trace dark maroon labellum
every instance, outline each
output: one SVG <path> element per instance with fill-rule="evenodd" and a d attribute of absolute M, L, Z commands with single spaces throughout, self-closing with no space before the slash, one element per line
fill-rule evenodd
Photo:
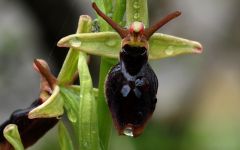
<path fill-rule="evenodd" d="M 156 96 L 158 85 L 158 81 L 156 76 L 149 64 L 147 62 L 147 55 L 145 47 L 129 47 L 129 45 L 125 45 L 120 55 L 120 63 L 113 67 L 109 73 L 106 82 L 106 95 L 108 104 L 114 120 L 114 122 L 119 131 L 120 134 L 124 134 L 132 136 L 137 136 L 143 131 L 145 123 L 152 114 L 155 108 L 156 100 L 157 102 Z"/>
<path fill-rule="evenodd" d="M 113 21 L 107 16 L 93 3 L 93 7 L 98 14 L 100 16 L 107 22 L 118 32 L 122 39 L 122 49 L 120 52 L 120 62 L 111 69 L 108 75 L 105 85 L 106 86 L 105 91 L 107 102 L 112 115 L 113 121 L 120 135 L 125 135 L 133 137 L 140 135 L 143 131 L 147 121 L 151 116 L 154 111 L 157 100 L 156 96 L 158 87 L 158 81 L 156 76 L 154 72 L 148 63 L 148 41 L 155 31 L 171 20 L 182 14 L 178 11 L 170 14 L 161 20 L 150 28 L 145 29 L 142 22 L 133 22 L 130 26 L 128 30 L 121 27 Z"/>
<path fill-rule="evenodd" d="M 33 102 L 31 106 L 25 109 L 23 109 L 17 110 L 13 112 L 8 120 L 3 123 L 0 127 L 0 149 L 7 146 L 1 146 L 1 144 L 8 144 L 6 141 L 6 140 L 3 135 L 3 131 L 5 127 L 9 124 L 16 124 L 18 127 L 19 133 L 24 146 L 24 148 L 26 148 L 32 145 L 36 142 L 49 130 L 58 122 L 58 119 L 56 118 L 45 118 L 29 119 L 28 117 L 28 113 L 33 109 L 42 104 L 42 100 L 41 99 L 37 99 L 37 100 Z M 7 149 L 11 149 L 11 147 Z"/>

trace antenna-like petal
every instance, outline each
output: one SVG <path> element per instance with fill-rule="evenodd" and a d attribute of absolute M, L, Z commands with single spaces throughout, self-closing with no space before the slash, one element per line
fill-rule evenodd
<path fill-rule="evenodd" d="M 154 25 L 152 27 L 145 29 L 145 33 L 144 33 L 147 40 L 151 37 L 154 33 L 155 32 L 164 25 L 173 19 L 181 15 L 181 12 L 180 11 L 176 11 L 174 12 L 169 14 L 162 19 Z"/>

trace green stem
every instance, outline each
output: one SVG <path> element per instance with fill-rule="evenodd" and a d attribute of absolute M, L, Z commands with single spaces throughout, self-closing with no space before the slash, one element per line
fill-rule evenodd
<path fill-rule="evenodd" d="M 135 21 L 139 21 L 144 23 L 145 27 L 148 27 L 148 7 L 147 0 L 127 0 L 126 9 L 127 26 L 131 26 L 129 25 Z"/>

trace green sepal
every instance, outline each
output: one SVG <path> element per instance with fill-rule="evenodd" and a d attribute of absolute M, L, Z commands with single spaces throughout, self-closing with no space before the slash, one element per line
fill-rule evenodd
<path fill-rule="evenodd" d="M 111 58 L 118 58 L 120 49 L 121 49 L 121 39 L 119 35 L 115 32 L 101 32 L 97 33 L 87 33 L 75 34 L 67 36 L 63 38 L 58 42 L 58 46 L 63 47 L 69 47 L 80 50 L 80 51 L 85 52 L 89 54 L 95 55 L 108 57 Z"/>
<path fill-rule="evenodd" d="M 58 125 L 58 132 L 59 134 L 58 139 L 60 146 L 61 150 L 74 150 L 74 149 L 71 137 L 70 136 L 67 129 L 62 121 L 60 121 Z"/>
<path fill-rule="evenodd" d="M 177 37 L 165 34 L 159 33 L 154 33 L 152 37 L 150 38 L 149 43 L 149 59 L 153 60 L 158 59 L 176 56 L 182 54 L 189 54 L 200 53 L 202 52 L 202 48 L 201 44 L 195 41 L 193 41 Z"/>
<path fill-rule="evenodd" d="M 29 120 L 30 119 L 39 118 L 48 118 L 57 117 L 61 116 L 64 112 L 63 105 L 63 100 L 61 96 L 60 95 L 60 90 L 59 86 L 56 86 L 54 89 L 52 94 L 44 103 L 30 111 L 28 115 Z"/>
<path fill-rule="evenodd" d="M 120 50 L 121 50 L 121 39 L 117 33 L 113 32 L 101 32 L 99 33 L 90 33 L 74 34 L 63 38 L 58 42 L 58 46 L 65 47 L 71 47 L 87 53 L 89 54 L 101 56 L 118 59 Z M 164 58 L 171 57 L 182 54 L 189 54 L 200 53 L 202 52 L 202 48 L 201 44 L 197 42 L 165 34 L 159 33 L 154 33 L 154 35 L 150 38 L 149 43 L 149 59 L 152 60 Z"/>
<path fill-rule="evenodd" d="M 9 143 L 13 146 L 15 150 L 24 150 L 24 147 L 21 140 L 17 125 L 13 124 L 10 124 L 5 127 L 3 132 L 4 136 Z"/>

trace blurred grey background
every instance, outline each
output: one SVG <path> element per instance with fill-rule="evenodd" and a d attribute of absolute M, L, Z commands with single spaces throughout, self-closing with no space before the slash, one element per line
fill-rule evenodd
<path fill-rule="evenodd" d="M 240 0 L 204 0 L 200 1 L 196 0 L 149 0 L 149 7 L 150 25 L 157 21 L 163 16 L 172 11 L 179 10 L 183 12 L 182 16 L 163 27 L 159 32 L 173 35 L 201 42 L 204 48 L 203 54 L 199 55 L 187 55 L 151 62 L 152 65 L 158 76 L 159 82 L 158 101 L 156 110 L 143 135 L 136 139 L 131 139 L 127 137 L 118 137 L 114 130 L 110 147 L 111 150 L 143 150 L 147 149 L 152 150 L 180 150 L 240 150 L 240 48 L 240 17 Z M 55 74 L 57 74 L 65 57 L 67 50 L 57 48 L 56 43 L 63 36 L 75 33 L 78 19 L 81 14 L 88 14 L 94 17 L 93 11 L 88 0 L 61 0 L 63 1 L 51 0 L 47 1 L 27 0 L 0 0 L 0 97 L 0 123 L 7 119 L 12 111 L 21 108 L 27 107 L 34 99 L 38 97 L 39 85 L 39 75 L 32 70 L 32 62 L 34 58 L 41 58 L 46 60 Z M 58 149 L 57 143 L 56 130 L 53 130 L 34 146 L 32 150 L 48 149 L 49 145 L 52 149 Z M 98 62 L 98 58 L 94 58 L 90 65 L 91 70 L 96 75 L 99 70 L 91 66 Z M 95 85 L 98 79 L 94 79 Z"/>

